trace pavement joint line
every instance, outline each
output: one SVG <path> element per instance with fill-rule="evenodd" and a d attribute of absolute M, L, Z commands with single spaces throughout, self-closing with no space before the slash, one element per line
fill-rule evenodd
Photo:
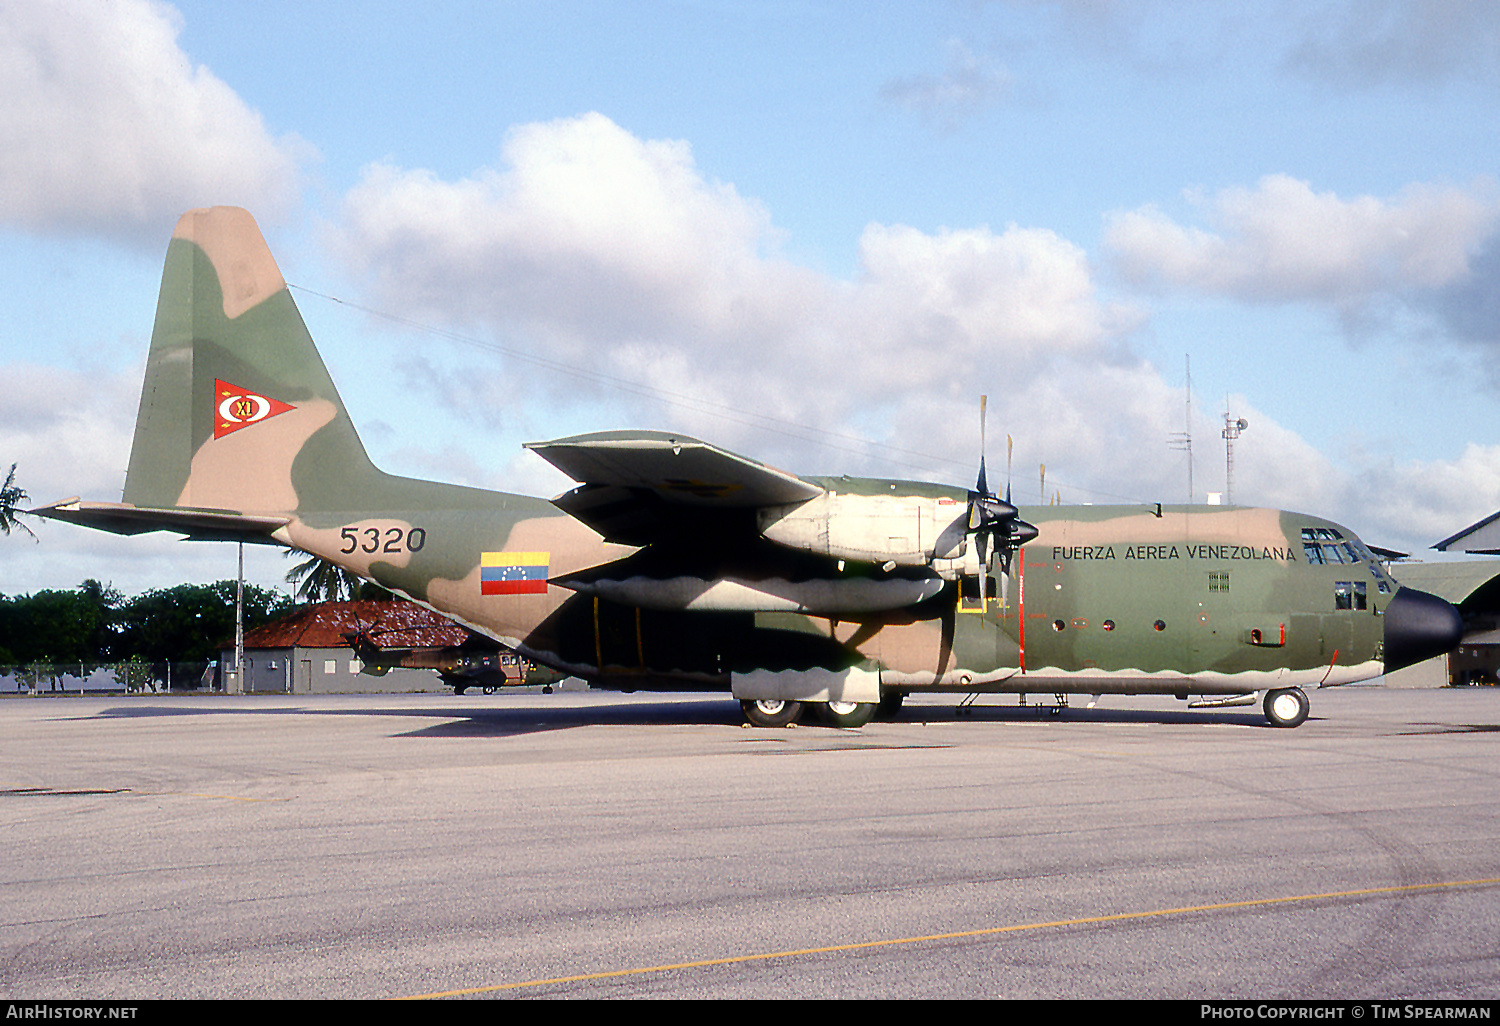
<path fill-rule="evenodd" d="M 900 938 L 892 938 L 820 947 L 786 950 L 533 980 L 405 996 L 398 1000 L 420 1000 L 468 996 L 552 985 L 612 979 L 672 971 L 803 956 L 855 951 L 939 941 L 966 939 L 1055 928 L 1116 922 L 1312 901 L 1500 885 L 1500 877 L 1460 881 L 1448 881 L 1254 899 L 1033 923 L 1020 924 Z"/>

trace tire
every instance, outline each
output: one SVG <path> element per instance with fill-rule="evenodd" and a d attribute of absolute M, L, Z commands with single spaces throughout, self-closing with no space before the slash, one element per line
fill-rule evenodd
<path fill-rule="evenodd" d="M 458 696 L 463 696 L 468 689 L 468 685 L 454 685 L 454 694 Z"/>
<path fill-rule="evenodd" d="M 741 704 L 744 717 L 751 726 L 771 728 L 787 727 L 797 722 L 802 712 L 801 702 L 767 699 L 762 700 L 743 700 Z"/>
<path fill-rule="evenodd" d="M 1263 708 L 1270 725 L 1281 728 L 1295 728 L 1306 720 L 1310 711 L 1310 703 L 1304 692 L 1299 688 L 1269 690 L 1264 698 Z"/>
<path fill-rule="evenodd" d="M 893 720 L 898 717 L 906 695 L 904 691 L 894 691 L 883 694 L 877 707 L 876 718 L 883 721 Z"/>
<path fill-rule="evenodd" d="M 878 709 L 877 704 L 834 701 L 821 704 L 820 713 L 827 725 L 843 728 L 860 728 L 872 720 Z"/>

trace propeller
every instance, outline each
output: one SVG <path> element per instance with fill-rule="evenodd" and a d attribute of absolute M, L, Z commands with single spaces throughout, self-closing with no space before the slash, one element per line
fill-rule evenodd
<path fill-rule="evenodd" d="M 992 543 L 1001 560 L 1002 571 L 1008 574 L 1011 554 L 1039 534 L 1035 527 L 1019 519 L 1017 509 L 1009 501 L 1009 485 L 1007 481 L 1007 497 L 1003 501 L 988 488 L 985 459 L 987 396 L 982 395 L 980 405 L 981 435 L 981 461 L 975 489 L 969 493 L 968 530 L 974 534 L 980 566 L 980 603 L 987 602 L 985 577 Z"/>

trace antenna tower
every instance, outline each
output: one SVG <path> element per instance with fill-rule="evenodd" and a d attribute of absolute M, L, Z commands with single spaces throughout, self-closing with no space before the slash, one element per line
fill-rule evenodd
<path fill-rule="evenodd" d="M 1226 505 L 1233 505 L 1233 449 L 1234 443 L 1248 426 L 1248 422 L 1243 418 L 1234 418 L 1228 410 L 1228 404 L 1226 399 L 1226 412 L 1224 416 L 1225 426 L 1221 436 L 1225 439 L 1226 462 L 1226 478 L 1225 499 Z"/>

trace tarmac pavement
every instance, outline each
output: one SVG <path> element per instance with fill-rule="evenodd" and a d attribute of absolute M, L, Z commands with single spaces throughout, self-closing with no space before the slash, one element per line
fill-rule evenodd
<path fill-rule="evenodd" d="M 1500 984 L 1500 689 L 1402 691 L 1350 686 L 1312 693 L 1312 718 L 1294 731 L 1269 728 L 1257 706 L 1197 712 L 1170 698 L 1114 698 L 1055 714 L 990 697 L 960 717 L 953 697 L 910 700 L 901 720 L 858 729 L 745 729 L 729 696 L 585 693 L 475 695 L 15 697 L 0 700 L 0 989 L 6 999 L 515 997 L 1421 999 L 1493 1002 Z"/>

